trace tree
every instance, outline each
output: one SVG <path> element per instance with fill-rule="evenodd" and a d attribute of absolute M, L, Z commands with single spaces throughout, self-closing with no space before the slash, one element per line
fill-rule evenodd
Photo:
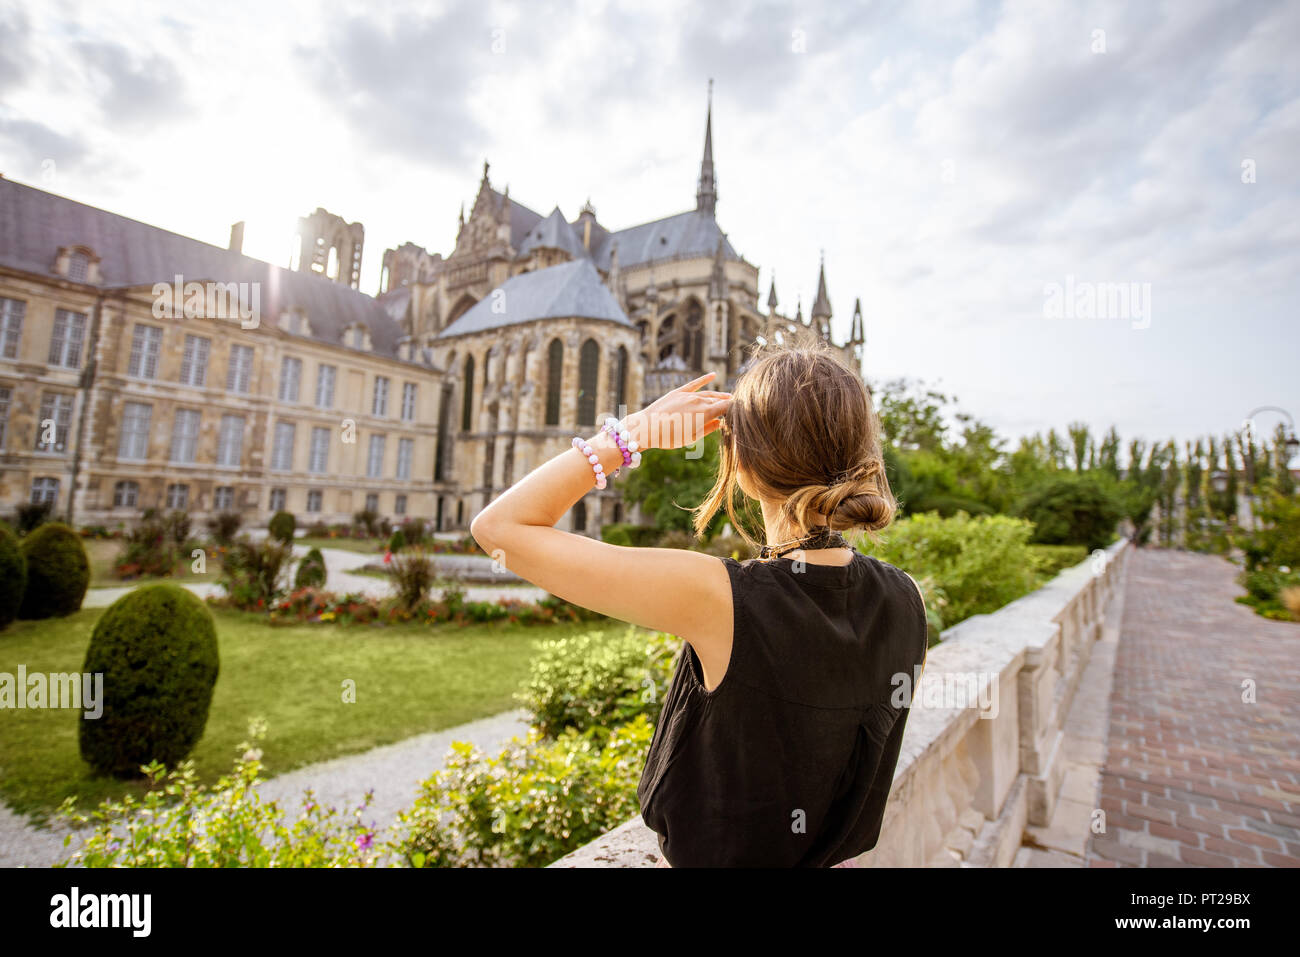
<path fill-rule="evenodd" d="M 624 500 L 630 504 L 640 505 L 642 511 L 659 529 L 692 532 L 692 510 L 706 498 L 714 483 L 719 462 L 718 437 L 716 432 L 705 437 L 699 447 L 703 454 L 691 459 L 692 449 L 660 450 L 644 456 L 640 466 L 628 473 L 624 487 Z M 709 526 L 709 535 L 715 534 L 728 519 L 724 511 L 720 510 Z"/>

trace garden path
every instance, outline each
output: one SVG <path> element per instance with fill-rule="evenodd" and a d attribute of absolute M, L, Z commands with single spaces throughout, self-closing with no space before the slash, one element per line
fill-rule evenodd
<path fill-rule="evenodd" d="M 410 807 L 419 792 L 418 783 L 442 767 L 452 741 L 468 742 L 489 754 L 497 754 L 512 737 L 527 735 L 528 724 L 526 711 L 508 711 L 447 729 L 419 735 L 394 744 L 375 748 L 363 753 L 320 762 L 267 780 L 258 788 L 263 801 L 278 800 L 290 821 L 298 818 L 304 790 L 312 788 L 316 802 L 338 808 L 341 816 L 363 803 L 367 790 L 374 789 L 373 800 L 364 817 L 382 833 L 394 822 L 399 811 Z M 48 867 L 69 854 L 62 843 L 69 829 L 59 825 L 43 830 L 0 803 L 0 867 Z"/>

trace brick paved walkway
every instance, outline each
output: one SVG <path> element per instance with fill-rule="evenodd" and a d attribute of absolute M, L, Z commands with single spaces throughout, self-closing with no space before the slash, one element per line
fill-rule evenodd
<path fill-rule="evenodd" d="M 1092 837 L 1087 856 L 1090 866 L 1300 866 L 1300 624 L 1268 621 L 1232 599 L 1243 591 L 1234 582 L 1237 567 L 1218 557 L 1164 550 L 1138 549 L 1131 557 L 1112 696 L 1108 750 L 1101 777 L 1100 803 L 1106 814 L 1106 833 Z M 1244 680 L 1254 681 L 1257 703 L 1242 703 Z"/>

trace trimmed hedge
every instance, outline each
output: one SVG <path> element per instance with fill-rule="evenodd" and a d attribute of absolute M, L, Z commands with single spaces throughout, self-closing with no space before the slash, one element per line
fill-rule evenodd
<path fill-rule="evenodd" d="M 80 608 L 90 581 L 90 565 L 82 540 L 72 528 L 62 523 L 46 523 L 29 534 L 22 542 L 22 551 L 26 561 L 27 577 L 20 614 L 23 619 L 40 619 L 71 614 Z"/>
<path fill-rule="evenodd" d="M 294 582 L 294 589 L 311 588 L 323 588 L 327 579 L 327 570 L 325 561 L 319 548 L 312 547 L 299 563 Z"/>
<path fill-rule="evenodd" d="M 7 527 L 0 526 L 0 631 L 18 616 L 22 605 L 27 578 L 27 563 L 17 539 Z"/>
<path fill-rule="evenodd" d="M 122 777 L 140 776 L 142 767 L 156 760 L 171 768 L 187 756 L 203 734 L 219 669 L 218 645 L 212 615 L 202 601 L 184 588 L 168 582 L 139 587 L 110 605 L 93 630 L 82 672 L 104 674 L 103 714 L 95 719 L 81 717 L 79 738 L 81 755 L 96 771 Z"/>
<path fill-rule="evenodd" d="M 268 524 L 268 532 L 272 538 L 286 544 L 292 544 L 296 529 L 296 520 L 293 514 L 286 511 L 279 511 L 272 518 Z"/>

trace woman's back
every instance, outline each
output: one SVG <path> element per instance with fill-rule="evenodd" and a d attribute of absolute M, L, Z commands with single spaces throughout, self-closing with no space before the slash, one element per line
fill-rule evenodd
<path fill-rule="evenodd" d="M 898 568 L 857 552 L 847 565 L 825 565 L 779 559 L 768 562 L 724 560 L 731 581 L 734 623 L 731 657 L 721 683 L 708 692 L 692 646 L 684 645 L 638 789 L 644 821 L 660 835 L 661 849 L 671 866 L 831 866 L 868 850 L 876 844 L 908 711 L 897 703 L 897 675 L 906 675 L 908 690 L 925 658 L 927 628 L 923 604 L 913 581 Z"/>

